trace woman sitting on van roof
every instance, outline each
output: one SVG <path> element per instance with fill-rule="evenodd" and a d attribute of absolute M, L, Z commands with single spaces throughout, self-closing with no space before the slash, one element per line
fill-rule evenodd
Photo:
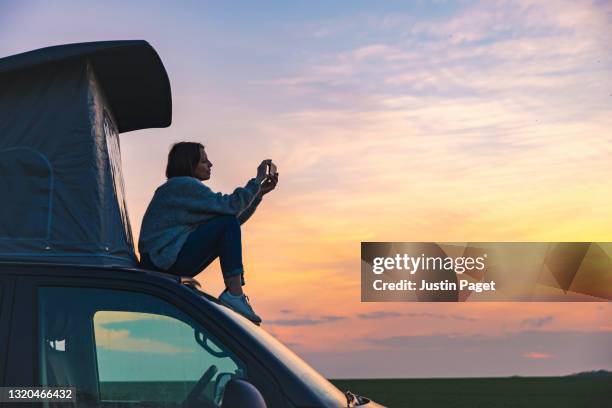
<path fill-rule="evenodd" d="M 244 282 L 244 271 L 242 262 L 241 225 L 254 213 L 263 196 L 275 188 L 278 181 L 278 173 L 268 175 L 268 168 L 272 166 L 271 160 L 263 160 L 257 169 L 257 175 L 243 187 L 236 188 L 232 194 L 215 193 L 201 182 L 210 178 L 212 165 L 201 143 L 181 142 L 173 145 L 169 153 L 166 171 L 167 181 L 156 190 L 143 218 L 139 242 L 139 251 L 141 255 L 141 267 L 183 276 L 195 276 L 219 256 L 226 288 L 218 298 L 221 302 L 256 323 L 260 323 L 261 319 L 254 311 L 242 289 Z"/>

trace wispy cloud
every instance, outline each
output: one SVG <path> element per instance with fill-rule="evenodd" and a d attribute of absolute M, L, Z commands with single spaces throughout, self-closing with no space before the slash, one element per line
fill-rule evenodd
<path fill-rule="evenodd" d="M 409 236 L 470 236 L 485 230 L 500 239 L 531 239 L 576 232 L 589 220 L 566 217 L 580 212 L 583 207 L 599 208 L 610 168 L 608 157 L 612 152 L 606 107 L 611 97 L 601 84 L 610 84 L 608 73 L 612 63 L 602 36 L 610 32 L 610 17 L 598 4 L 562 2 L 553 6 L 547 3 L 478 2 L 444 21 L 415 21 L 413 16 L 380 17 L 385 23 L 376 26 L 371 17 L 353 22 L 355 28 L 365 26 L 386 35 L 339 52 L 311 56 L 294 82 L 285 77 L 280 93 L 297 85 L 309 104 L 318 109 L 297 107 L 261 124 L 261 132 L 283 142 L 274 146 L 276 155 L 285 158 L 292 202 L 318 203 L 316 218 L 326 221 L 324 226 L 304 213 L 312 228 L 340 234 L 345 225 L 332 222 L 371 212 L 384 202 L 385 214 L 376 213 L 377 227 L 364 228 L 361 237 L 391 235 L 399 223 Z M 494 222 L 506 217 L 531 220 L 530 227 Z M 427 218 L 426 226 L 405 223 L 405 213 L 411 213 L 410 220 Z M 580 191 L 575 200 L 560 192 L 565 189 Z M 423 207 L 411 197 L 427 197 Z M 588 229 L 603 232 L 604 228 L 589 224 Z M 573 24 L 568 23 L 570 14 L 577 16 Z M 587 181 L 591 188 L 582 190 Z"/>
<path fill-rule="evenodd" d="M 522 327 L 536 328 L 540 328 L 550 323 L 554 320 L 554 316 L 550 315 L 547 316 L 531 318 L 529 318 L 524 320 L 520 323 Z"/>
<path fill-rule="evenodd" d="M 454 320 L 463 321 L 473 322 L 479 319 L 475 318 L 456 314 L 440 314 L 424 312 L 422 313 L 406 313 L 405 316 L 414 317 L 420 317 L 440 319 L 450 319 Z"/>
<path fill-rule="evenodd" d="M 536 360 L 540 360 L 553 358 L 553 356 L 549 354 L 538 352 L 530 352 L 522 355 L 522 357 L 529 359 Z"/>
<path fill-rule="evenodd" d="M 403 314 L 402 313 L 394 312 L 378 311 L 374 311 L 376 312 L 361 313 L 357 315 L 358 318 L 367 320 L 370 319 L 376 319 L 391 318 L 403 316 Z"/>
<path fill-rule="evenodd" d="M 175 354 L 187 351 L 168 343 L 157 341 L 153 338 L 142 338 L 134 337 L 129 330 L 116 330 L 108 329 L 103 326 L 96 326 L 96 346 L 102 349 L 117 351 L 124 351 L 136 353 L 150 353 Z"/>
<path fill-rule="evenodd" d="M 438 334 L 426 336 L 394 336 L 374 338 L 370 337 L 366 341 L 375 347 L 361 350 L 359 361 L 351 358 L 352 354 L 340 351 L 334 352 L 317 352 L 309 351 L 304 354 L 307 360 L 320 366 L 329 377 L 335 378 L 342 372 L 358 372 L 358 367 L 363 364 L 375 366 L 375 361 L 382 360 L 404 363 L 387 366 L 385 370 L 372 370 L 369 377 L 464 377 L 487 376 L 538 375 L 565 375 L 575 372 L 612 368 L 612 360 L 608 354 L 594 353 L 593 350 L 604 350 L 612 340 L 612 333 L 559 331 L 553 332 L 532 331 L 497 336 L 467 336 L 459 334 Z"/>
<path fill-rule="evenodd" d="M 373 312 L 363 313 L 359 313 L 357 316 L 358 318 L 367 320 L 371 319 L 375 319 L 394 318 L 398 317 L 421 318 L 446 319 L 450 319 L 454 320 L 463 321 L 473 322 L 478 320 L 478 319 L 471 317 L 455 314 L 442 314 L 425 312 L 417 313 L 413 313 L 407 312 L 403 313 L 390 311 L 375 311 Z"/>
<path fill-rule="evenodd" d="M 346 319 L 346 316 L 337 316 L 330 315 L 326 316 L 323 316 L 316 318 L 303 317 L 291 319 L 285 319 L 267 320 L 266 324 L 274 326 L 311 326 L 334 322 Z"/>
<path fill-rule="evenodd" d="M 149 352 L 167 354 L 173 354 L 194 351 L 180 347 L 173 343 L 180 339 L 181 330 L 187 327 L 184 323 L 166 316 L 147 313 L 123 312 L 114 312 L 100 311 L 94 315 L 94 326 L 97 346 L 107 350 L 145 353 Z M 159 327 L 171 328 L 175 330 L 174 336 L 161 336 L 164 330 Z M 143 325 L 147 330 L 142 330 Z"/>

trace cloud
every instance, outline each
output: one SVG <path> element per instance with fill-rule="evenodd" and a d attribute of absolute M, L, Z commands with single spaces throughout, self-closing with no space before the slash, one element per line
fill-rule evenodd
<path fill-rule="evenodd" d="M 342 316 L 326 315 L 319 318 L 311 318 L 305 317 L 293 319 L 285 319 L 267 320 L 265 324 L 276 326 L 311 326 L 334 322 L 347 319 L 347 317 Z"/>
<path fill-rule="evenodd" d="M 259 133 L 273 140 L 272 154 L 285 160 L 285 208 L 295 212 L 292 224 L 306 227 L 315 241 L 336 238 L 336 242 L 417 235 L 421 239 L 465 240 L 469 237 L 516 240 L 576 239 L 575 232 L 587 237 L 604 236 L 610 228 L 595 221 L 597 214 L 604 214 L 612 150 L 608 135 L 611 124 L 607 110 L 609 93 L 602 84 L 608 84 L 611 61 L 601 34 L 610 31 L 602 22 L 610 19 L 597 3 L 477 2 L 451 15 L 435 19 L 410 16 L 375 15 L 353 19 L 353 30 L 367 29 L 368 34 L 340 47 L 329 46 L 323 51 L 309 53 L 292 75 L 280 76 L 275 96 L 285 101 L 283 112 L 255 123 Z M 577 16 L 576 24 L 567 24 L 572 13 Z M 522 223 L 502 222 L 509 219 L 523 219 Z M 349 30 L 350 22 L 343 21 L 343 30 Z"/>
<path fill-rule="evenodd" d="M 120 323 L 151 320 L 160 321 L 171 321 L 172 319 L 167 316 L 148 313 L 116 311 L 99 311 L 94 314 L 94 321 L 96 325 L 103 325 L 115 323 Z"/>
<path fill-rule="evenodd" d="M 538 352 L 531 352 L 523 354 L 522 353 L 522 357 L 529 359 L 537 360 L 548 359 L 553 358 L 553 356 L 549 354 Z"/>
<path fill-rule="evenodd" d="M 417 336 L 393 336 L 365 339 L 365 343 L 374 347 L 359 350 L 357 359 L 355 352 L 319 352 L 309 351 L 302 353 L 305 359 L 319 368 L 329 378 L 340 378 L 341 373 L 349 372 L 362 374 L 361 378 L 418 377 L 475 377 L 524 375 L 529 376 L 542 376 L 565 375 L 575 372 L 612 368 L 612 359 L 609 352 L 609 346 L 612 342 L 612 333 L 557 331 L 553 332 L 529 331 L 530 332 L 510 333 L 499 336 L 465 336 L 458 334 L 440 334 Z M 365 372 L 358 367 L 369 367 Z M 538 364 L 529 363 L 538 360 Z"/>
<path fill-rule="evenodd" d="M 459 333 L 425 335 L 413 336 L 394 336 L 365 339 L 372 344 L 403 348 L 408 347 L 412 348 L 427 347 L 449 348 L 452 344 L 452 349 L 461 348 L 498 346 L 504 344 L 510 346 L 534 346 L 538 348 L 543 344 L 554 344 L 558 348 L 563 343 L 570 345 L 572 341 L 576 341 L 575 347 L 579 348 L 583 345 L 598 343 L 594 339 L 601 341 L 605 339 L 612 339 L 612 333 L 599 331 L 589 332 L 556 331 L 552 332 L 532 331 L 523 331 L 525 332 L 509 333 L 497 336 L 473 335 L 463 335 Z M 587 352 L 588 347 L 581 351 Z M 562 338 L 564 341 L 554 341 Z"/>
<path fill-rule="evenodd" d="M 545 316 L 537 318 L 531 318 L 525 319 L 520 322 L 520 325 L 523 327 L 536 328 L 540 328 L 550 323 L 555 319 L 553 315 L 547 315 L 549 316 Z"/>
<path fill-rule="evenodd" d="M 471 321 L 469 322 L 477 321 L 478 319 L 461 315 L 453 314 L 440 314 L 425 312 L 420 313 L 406 313 L 405 316 L 414 317 L 420 317 L 440 319 L 448 319 L 464 321 Z"/>
<path fill-rule="evenodd" d="M 375 319 L 390 318 L 403 316 L 404 314 L 397 312 L 375 311 L 376 312 L 362 313 L 361 313 L 357 315 L 358 318 L 367 320 L 370 319 Z"/>
<path fill-rule="evenodd" d="M 150 339 L 133 337 L 131 333 L 127 330 L 111 330 L 107 329 L 102 326 L 96 326 L 95 330 L 96 338 L 96 346 L 102 349 L 117 351 L 125 351 L 142 353 L 149 352 L 167 354 L 174 354 L 184 352 L 190 350 L 185 350 L 170 344 Z"/>
<path fill-rule="evenodd" d="M 186 332 L 180 330 L 188 330 L 186 324 L 175 319 L 167 316 L 148 313 L 100 311 L 94 315 L 94 326 L 97 346 L 108 350 L 138 352 L 150 352 L 166 354 L 173 354 L 194 351 L 176 346 L 170 342 Z M 163 333 L 168 335 L 168 329 L 179 330 L 175 332 L 176 338 L 160 335 Z M 163 336 L 168 341 L 162 341 Z"/>
<path fill-rule="evenodd" d="M 380 58 L 387 59 L 393 59 L 394 56 L 401 56 L 401 51 L 393 47 L 391 47 L 385 44 L 371 44 L 356 49 L 351 52 L 351 56 L 353 60 L 358 61 L 371 58 L 376 58 L 378 61 Z"/>
<path fill-rule="evenodd" d="M 361 313 L 357 315 L 358 318 L 367 320 L 372 319 L 394 318 L 399 317 L 424 318 L 445 319 L 449 319 L 463 321 L 467 321 L 472 322 L 477 320 L 476 318 L 455 314 L 442 314 L 426 312 L 414 313 L 411 312 L 403 313 L 391 311 L 373 311 L 375 312 Z"/>

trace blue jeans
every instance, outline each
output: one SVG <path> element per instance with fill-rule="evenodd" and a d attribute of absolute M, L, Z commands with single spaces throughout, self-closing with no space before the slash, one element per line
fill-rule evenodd
<path fill-rule="evenodd" d="M 242 256 L 241 233 L 240 225 L 236 217 L 232 215 L 219 216 L 199 225 L 188 237 L 177 257 L 176 261 L 166 272 L 177 275 L 194 277 L 204 269 L 218 257 L 219 258 L 224 279 L 240 275 L 244 286 Z M 143 268 L 158 270 L 150 261 L 148 254 L 142 254 L 141 264 Z"/>

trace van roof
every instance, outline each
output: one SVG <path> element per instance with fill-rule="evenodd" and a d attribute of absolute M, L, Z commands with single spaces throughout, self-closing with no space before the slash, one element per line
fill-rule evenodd
<path fill-rule="evenodd" d="M 170 82 L 164 66 L 155 50 L 145 40 L 122 40 L 68 44 L 43 48 L 7 57 L 0 59 L 0 81 L 13 74 L 42 66 L 78 59 L 88 59 L 93 63 L 97 75 L 103 87 L 116 119 L 118 131 L 122 133 L 141 129 L 166 127 L 170 126 L 172 118 L 172 106 Z"/>

